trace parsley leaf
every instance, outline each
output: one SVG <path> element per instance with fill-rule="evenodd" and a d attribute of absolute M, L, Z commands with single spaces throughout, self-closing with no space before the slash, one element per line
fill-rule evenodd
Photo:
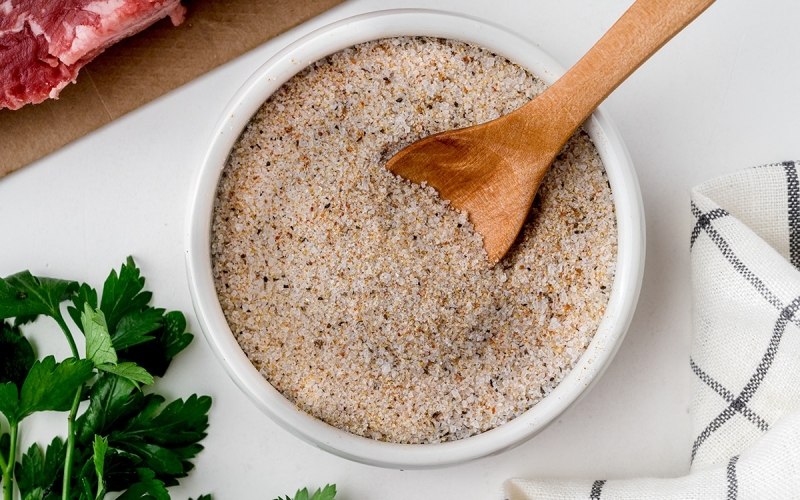
<path fill-rule="evenodd" d="M 163 377 L 172 359 L 176 355 L 191 343 L 194 335 L 186 332 L 186 321 L 184 315 L 177 311 L 167 312 L 163 309 L 148 306 L 152 294 L 144 289 L 145 280 L 130 256 L 117 274 L 115 270 L 110 273 L 104 284 L 99 310 L 104 315 L 107 329 L 120 362 L 126 361 L 135 363 L 154 376 Z M 97 293 L 86 285 L 82 285 L 73 299 L 73 306 L 68 308 L 69 313 L 75 322 L 84 328 L 81 317 L 88 304 L 94 310 L 98 309 Z"/>
<path fill-rule="evenodd" d="M 293 497 L 286 496 L 284 497 L 279 497 L 274 500 L 334 500 L 336 493 L 336 486 L 329 484 L 323 488 L 316 491 L 310 498 L 307 487 L 297 491 Z"/>
<path fill-rule="evenodd" d="M 139 411 L 123 428 L 113 431 L 109 436 L 109 442 L 111 446 L 139 457 L 144 465 L 153 470 L 167 485 L 178 484 L 175 479 L 186 476 L 193 466 L 189 460 L 203 449 L 198 442 L 204 438 L 208 422 L 207 414 L 211 404 L 211 397 L 191 395 L 185 402 L 179 399 L 168 404 L 162 408 L 165 399 L 157 394 L 146 395 L 143 401 L 144 405 Z"/>
<path fill-rule="evenodd" d="M 146 500 L 170 500 L 170 496 L 163 483 L 157 479 L 155 474 L 152 470 L 144 468 L 140 468 L 136 470 L 139 481 L 131 485 L 117 500 L 135 500 L 139 499 Z"/>
<path fill-rule="evenodd" d="M 106 435 L 117 426 L 117 422 L 131 418 L 143 405 L 143 394 L 137 390 L 133 382 L 109 373 L 100 375 L 89 391 L 89 405 L 86 410 L 76 421 L 76 437 L 79 442 L 86 445 L 92 440 L 94 434 Z"/>
<path fill-rule="evenodd" d="M 155 338 L 152 333 L 159 329 L 163 324 L 164 309 L 147 308 L 141 311 L 134 311 L 121 318 L 117 325 L 113 338 L 114 349 L 120 350 L 149 341 Z"/>
<path fill-rule="evenodd" d="M 129 380 L 135 384 L 138 389 L 138 384 L 152 385 L 154 383 L 154 379 L 152 375 L 148 373 L 145 369 L 132 362 L 124 362 L 122 363 L 114 364 L 110 363 L 98 365 L 97 369 L 107 372 L 112 373 L 118 376 Z"/>
<path fill-rule="evenodd" d="M 91 388 L 88 409 L 76 422 L 79 445 L 86 448 L 95 434 L 107 436 L 110 450 L 115 451 L 106 458 L 108 491 L 121 491 L 140 479 L 131 473 L 136 468 L 150 468 L 166 486 L 177 484 L 177 479 L 186 476 L 193 467 L 190 461 L 203 448 L 197 443 L 205 437 L 211 400 L 207 397 L 190 396 L 186 401 L 176 400 L 164 406 L 165 398 L 155 394 L 145 395 L 137 391 L 132 382 L 109 373 L 101 375 Z"/>
<path fill-rule="evenodd" d="M 106 491 L 105 483 L 102 478 L 104 477 L 104 467 L 106 454 L 108 451 L 108 443 L 106 439 L 96 434 L 93 445 L 93 453 L 92 460 L 96 476 L 98 479 L 98 491 L 95 499 L 102 500 Z M 89 492 L 88 498 L 91 498 L 91 489 Z M 89 482 L 85 479 L 84 477 L 84 482 Z"/>
<path fill-rule="evenodd" d="M 24 496 L 22 500 L 57 500 L 57 497 L 48 495 L 47 497 L 43 497 L 44 494 L 41 488 L 36 488 Z"/>
<path fill-rule="evenodd" d="M 19 394 L 19 409 L 15 417 L 17 422 L 36 411 L 65 411 L 69 410 L 76 391 L 81 385 L 93 376 L 93 369 L 91 361 L 83 359 L 68 358 L 57 364 L 53 356 L 48 356 L 41 361 L 35 361 L 30 370 L 23 384 Z"/>
<path fill-rule="evenodd" d="M 47 448 L 44 454 L 38 444 L 33 444 L 23 456 L 21 463 L 16 464 L 15 476 L 23 499 L 34 498 L 50 498 L 50 492 L 54 498 L 56 494 L 52 490 L 59 485 L 66 450 L 60 438 L 56 436 Z"/>
<path fill-rule="evenodd" d="M 53 356 L 49 356 L 40 361 L 34 361 L 20 391 L 12 381 L 0 386 L 0 410 L 6 417 L 11 425 L 16 424 L 31 414 L 38 411 L 65 411 L 70 409 L 75 392 L 82 384 L 93 376 L 93 367 L 91 362 L 83 359 L 69 358 L 60 363 L 56 363 Z"/>
<path fill-rule="evenodd" d="M 78 288 L 77 282 L 50 278 L 41 278 L 33 276 L 28 270 L 10 276 L 5 279 L 0 278 L 0 319 L 18 317 L 22 316 L 26 322 L 32 316 L 43 314 L 53 317 L 60 317 L 60 303 L 75 294 Z"/>
<path fill-rule="evenodd" d="M 317 490 L 317 492 L 313 495 L 312 500 L 334 500 L 336 493 L 336 485 L 327 485 L 321 490 Z"/>
<path fill-rule="evenodd" d="M 90 305 L 86 302 L 81 318 L 81 322 L 86 340 L 86 358 L 92 361 L 95 366 L 109 363 L 116 364 L 118 359 L 115 349 L 113 348 L 111 339 L 103 312 L 93 310 Z"/>
<path fill-rule="evenodd" d="M 70 316 L 75 324 L 82 328 L 81 314 L 84 311 L 87 304 L 94 310 L 98 309 L 97 291 L 84 283 L 78 288 L 76 293 L 72 298 L 73 306 L 68 306 L 67 309 Z"/>
<path fill-rule="evenodd" d="M 140 276 L 140 271 L 136 266 L 132 257 L 128 257 L 127 263 L 122 265 L 119 275 L 113 269 L 104 285 L 100 305 L 100 309 L 104 312 L 110 332 L 115 332 L 118 323 L 126 314 L 144 309 L 152 298 L 152 293 L 143 290 L 145 279 Z"/>
<path fill-rule="evenodd" d="M 12 422 L 19 409 L 19 398 L 17 386 L 12 382 L 8 382 L 4 384 L 0 384 L 0 412 L 11 422 Z"/>
<path fill-rule="evenodd" d="M 22 334 L 18 328 L 0 320 L 0 383 L 13 382 L 17 387 L 21 386 L 29 370 L 36 358 L 32 346 Z"/>
<path fill-rule="evenodd" d="M 86 339 L 86 358 L 92 361 L 98 370 L 109 372 L 132 381 L 138 387 L 139 382 L 149 385 L 153 383 L 154 379 L 145 369 L 132 362 L 117 363 L 118 359 L 117 353 L 112 344 L 112 340 L 108 330 L 103 312 L 94 310 L 89 304 L 85 302 L 84 311 L 81 315 L 81 321 Z"/>
<path fill-rule="evenodd" d="M 165 314 L 162 319 L 162 326 L 152 333 L 154 339 L 150 342 L 139 344 L 126 349 L 119 350 L 118 354 L 121 360 L 132 361 L 146 369 L 151 374 L 161 377 L 165 374 L 168 367 L 174 357 L 192 342 L 194 336 L 190 333 L 186 333 L 186 321 L 184 315 L 176 310 Z"/>

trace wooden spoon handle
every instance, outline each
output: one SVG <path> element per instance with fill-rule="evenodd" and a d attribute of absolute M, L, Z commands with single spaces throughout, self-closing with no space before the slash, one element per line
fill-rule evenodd
<path fill-rule="evenodd" d="M 610 93 L 654 53 L 712 4 L 715 0 L 637 0 L 591 49 L 566 73 L 537 99 L 558 101 L 558 107 L 563 111 L 562 120 L 556 121 L 562 129 L 551 130 L 555 140 L 566 140 L 589 116 Z"/>

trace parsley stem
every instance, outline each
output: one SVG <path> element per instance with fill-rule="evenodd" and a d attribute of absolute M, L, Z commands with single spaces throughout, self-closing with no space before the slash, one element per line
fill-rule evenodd
<path fill-rule="evenodd" d="M 10 424 L 10 444 L 8 458 L 8 463 L 3 458 L 1 453 L 0 456 L 0 466 L 2 466 L 3 490 L 3 496 L 4 500 L 12 500 L 13 496 L 13 484 L 12 475 L 15 463 L 17 434 L 18 428 L 18 423 L 15 422 Z"/>
<path fill-rule="evenodd" d="M 63 484 L 62 489 L 62 500 L 69 500 L 70 494 L 71 478 L 75 441 L 75 433 L 74 424 L 78 409 L 84 384 L 77 389 L 68 418 L 67 444 L 65 456 Z M 73 356 L 77 359 L 81 359 L 75 342 L 71 332 L 59 311 L 58 311 L 54 318 L 64 333 L 70 346 Z"/>
<path fill-rule="evenodd" d="M 53 316 L 53 317 L 65 335 L 69 344 L 71 350 L 74 357 L 79 359 L 80 357 L 77 347 L 71 332 L 67 325 L 62 316 L 59 311 L 59 313 Z"/>
<path fill-rule="evenodd" d="M 75 442 L 75 434 L 74 423 L 81 397 L 83 387 L 83 383 L 77 390 L 68 417 L 68 422 L 67 445 L 65 458 L 63 483 L 62 490 L 62 500 L 69 500 L 70 494 L 71 477 L 73 462 L 73 458 Z"/>

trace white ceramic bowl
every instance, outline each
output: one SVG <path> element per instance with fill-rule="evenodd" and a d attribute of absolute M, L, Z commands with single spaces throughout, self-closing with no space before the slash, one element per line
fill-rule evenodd
<path fill-rule="evenodd" d="M 485 433 L 457 441 L 438 444 L 406 445 L 387 443 L 361 437 L 335 428 L 304 413 L 272 387 L 248 361 L 228 327 L 216 295 L 210 261 L 210 233 L 212 210 L 219 177 L 232 146 L 252 116 L 273 92 L 307 65 L 345 48 L 370 40 L 405 35 L 433 36 L 463 40 L 489 49 L 527 68 L 550 85 L 563 73 L 562 67 L 530 41 L 499 27 L 480 20 L 442 12 L 425 10 L 390 10 L 361 15 L 334 23 L 300 38 L 270 59 L 247 80 L 230 102 L 214 134 L 191 195 L 186 230 L 186 264 L 193 304 L 203 332 L 219 360 L 235 382 L 259 408 L 285 429 L 316 446 L 342 457 L 371 465 L 403 469 L 433 468 L 466 461 L 498 453 L 518 445 L 536 434 L 582 396 L 608 365 L 618 348 L 632 317 L 640 288 L 644 257 L 644 226 L 642 202 L 635 173 L 626 149 L 615 128 L 601 108 L 595 112 L 585 125 L 606 167 L 614 198 L 618 228 L 618 260 L 611 296 L 599 328 L 585 353 L 560 384 L 545 398 L 518 418 Z"/>

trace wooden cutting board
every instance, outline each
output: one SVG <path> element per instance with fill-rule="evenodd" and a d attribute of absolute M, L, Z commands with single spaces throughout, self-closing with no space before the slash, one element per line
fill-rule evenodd
<path fill-rule="evenodd" d="M 184 3 L 188 10 L 185 22 L 176 28 L 166 18 L 146 30 L 111 47 L 82 69 L 75 84 L 68 85 L 61 93 L 58 100 L 49 100 L 37 105 L 27 105 L 16 111 L 0 109 L 0 177 L 20 168 L 181 85 L 260 45 L 270 39 L 342 2 L 338 0 L 195 0 Z"/>

